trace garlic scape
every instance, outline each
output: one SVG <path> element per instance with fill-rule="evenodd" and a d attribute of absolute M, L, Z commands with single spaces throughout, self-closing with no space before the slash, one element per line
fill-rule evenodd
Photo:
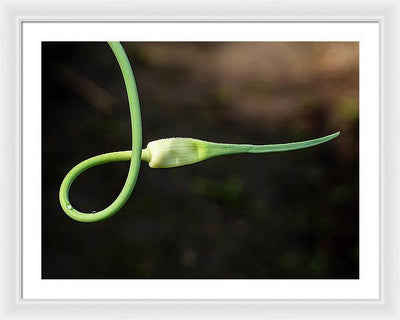
<path fill-rule="evenodd" d="M 134 76 L 129 60 L 123 48 L 119 42 L 108 42 L 119 64 L 126 87 L 130 112 L 132 135 L 132 143 L 131 150 L 114 152 L 98 155 L 85 160 L 73 167 L 64 178 L 60 186 L 59 197 L 60 204 L 64 212 L 73 219 L 82 222 L 94 222 L 104 220 L 109 218 L 121 209 L 129 198 L 135 186 L 139 172 L 141 160 L 148 162 L 151 168 L 170 168 L 193 164 L 201 161 L 219 156 L 242 153 L 260 153 L 277 152 L 308 148 L 328 141 L 338 136 L 340 132 L 316 139 L 291 143 L 263 145 L 216 143 L 190 138 L 171 138 L 156 140 L 148 143 L 147 147 L 142 150 L 142 129 L 139 99 Z M 126 181 L 119 195 L 108 207 L 97 212 L 80 212 L 71 205 L 69 198 L 69 190 L 74 180 L 85 171 L 99 165 L 119 161 L 129 161 L 130 165 Z"/>

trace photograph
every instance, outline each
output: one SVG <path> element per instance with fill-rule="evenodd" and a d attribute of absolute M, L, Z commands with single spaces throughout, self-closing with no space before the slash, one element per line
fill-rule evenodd
<path fill-rule="evenodd" d="M 41 279 L 360 279 L 359 239 L 360 233 L 359 71 L 360 67 L 359 42 L 355 41 L 165 41 L 159 42 L 41 41 Z"/>

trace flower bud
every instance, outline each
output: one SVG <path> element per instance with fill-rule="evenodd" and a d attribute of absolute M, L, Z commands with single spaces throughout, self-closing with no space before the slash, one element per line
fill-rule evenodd
<path fill-rule="evenodd" d="M 142 160 L 147 161 L 151 168 L 169 168 L 192 164 L 209 158 L 207 150 L 207 142 L 196 139 L 188 138 L 169 138 L 152 141 L 148 143 L 147 147 L 142 152 Z"/>
<path fill-rule="evenodd" d="M 215 157 L 225 155 L 243 153 L 259 153 L 280 152 L 308 148 L 324 143 L 337 137 L 340 133 L 340 131 L 330 135 L 315 139 L 304 141 L 289 143 L 264 145 L 236 144 L 216 143 L 190 138 L 171 138 L 156 140 L 148 143 L 146 149 L 142 150 L 141 159 L 149 163 L 150 168 L 169 168 L 182 166 L 191 164 Z"/>

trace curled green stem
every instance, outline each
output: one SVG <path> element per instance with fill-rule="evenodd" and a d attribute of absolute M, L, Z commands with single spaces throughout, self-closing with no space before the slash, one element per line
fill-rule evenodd
<path fill-rule="evenodd" d="M 123 48 L 119 42 L 108 42 L 117 60 L 123 75 L 127 93 L 130 111 L 132 139 L 132 147 L 129 158 L 130 164 L 128 175 L 124 185 L 118 197 L 106 208 L 98 212 L 89 214 L 81 212 L 73 208 L 69 200 L 69 190 L 72 183 L 81 173 L 97 165 L 110 162 L 119 161 L 118 153 L 102 155 L 83 161 L 72 169 L 65 177 L 60 187 L 59 198 L 61 206 L 65 213 L 75 220 L 82 222 L 92 222 L 104 220 L 110 217 L 120 210 L 129 198 L 133 190 L 136 183 L 140 167 L 142 143 L 142 132 L 140 106 L 134 75 L 127 56 Z M 101 163 L 98 162 L 99 157 L 102 159 Z"/>
<path fill-rule="evenodd" d="M 242 153 L 263 153 L 287 151 L 312 147 L 326 142 L 337 137 L 340 132 L 316 139 L 292 143 L 261 145 L 216 143 L 190 138 L 172 138 L 162 139 L 150 142 L 142 151 L 142 133 L 140 107 L 135 80 L 129 61 L 123 48 L 119 42 L 108 42 L 116 58 L 122 72 L 127 92 L 130 111 L 132 134 L 132 150 L 107 153 L 93 157 L 83 161 L 71 169 L 65 177 L 60 187 L 59 196 L 61 207 L 68 216 L 80 222 L 92 222 L 99 221 L 109 218 L 121 209 L 131 195 L 137 180 L 141 160 L 148 162 L 151 168 L 169 168 L 192 164 L 198 162 L 218 156 Z M 96 166 L 112 162 L 119 162 L 122 161 L 130 161 L 128 176 L 120 193 L 111 205 L 99 212 L 89 213 L 80 212 L 73 207 L 69 200 L 69 191 L 72 183 L 78 176 L 87 170 Z"/>

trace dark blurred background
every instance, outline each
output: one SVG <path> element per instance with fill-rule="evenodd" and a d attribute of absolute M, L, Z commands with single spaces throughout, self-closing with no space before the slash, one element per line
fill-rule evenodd
<path fill-rule="evenodd" d="M 58 192 L 62 179 L 74 165 L 92 156 L 112 151 L 129 150 L 131 143 L 130 121 L 125 86 L 116 60 L 106 43 L 43 42 L 42 47 L 42 170 L 42 277 L 48 279 L 79 278 L 184 278 L 349 279 L 359 278 L 359 110 L 358 106 L 359 58 L 358 42 L 319 42 L 153 43 L 123 43 L 134 70 L 141 104 L 144 148 L 150 140 L 175 136 L 190 137 L 219 142 L 262 144 L 291 142 L 310 139 L 341 131 L 337 139 L 313 148 L 282 153 L 237 155 L 217 158 L 189 166 L 171 169 L 151 169 L 143 162 L 132 196 L 120 212 L 107 221 L 88 224 L 76 222 L 63 213 L 58 201 Z M 99 211 L 109 205 L 120 192 L 128 171 L 128 163 L 115 163 L 89 170 L 75 181 L 70 192 L 71 203 L 79 210 L 88 212 Z"/>

